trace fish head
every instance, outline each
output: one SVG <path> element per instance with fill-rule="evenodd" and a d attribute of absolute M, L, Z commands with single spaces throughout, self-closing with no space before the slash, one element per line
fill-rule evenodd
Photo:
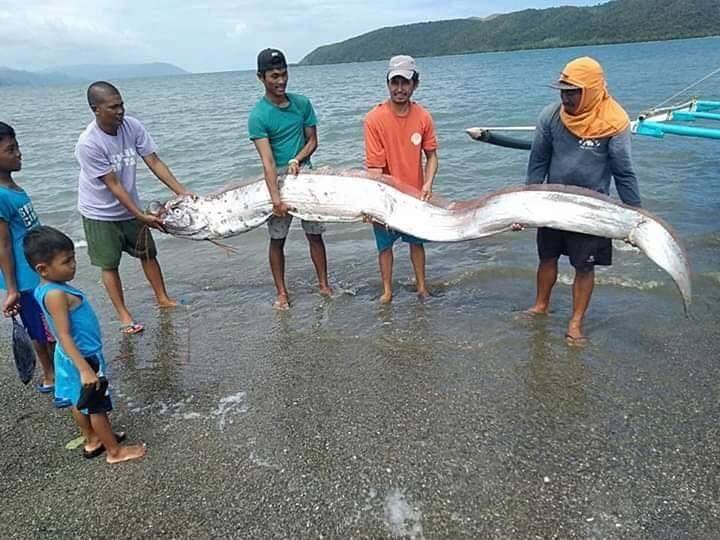
<path fill-rule="evenodd" d="M 150 212 L 162 219 L 162 223 L 166 232 L 174 236 L 195 239 L 204 239 L 209 233 L 210 225 L 205 215 L 202 210 L 202 198 L 184 195 L 170 200 L 164 204 L 158 203 L 150 203 Z"/>

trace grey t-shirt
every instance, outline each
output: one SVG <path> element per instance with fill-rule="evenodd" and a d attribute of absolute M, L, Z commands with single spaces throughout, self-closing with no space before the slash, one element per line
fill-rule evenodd
<path fill-rule="evenodd" d="M 560 118 L 560 104 L 551 104 L 544 109 L 539 116 L 527 169 L 527 184 L 533 184 L 546 182 L 579 186 L 609 195 L 611 176 L 615 181 L 616 189 L 621 200 L 626 204 L 637 207 L 641 206 L 638 183 L 632 165 L 630 135 L 629 128 L 613 137 L 598 139 L 580 139 L 566 128 Z"/>
<path fill-rule="evenodd" d="M 81 215 L 91 219 L 107 221 L 118 221 L 132 219 L 133 215 L 115 196 L 100 178 L 112 171 L 116 174 L 123 187 L 128 193 L 136 205 L 140 205 L 136 182 L 136 168 L 138 159 L 144 157 L 157 151 L 157 147 L 151 136 L 137 119 L 126 115 L 115 136 L 110 135 L 101 130 L 95 121 L 91 122 L 80 136 L 75 149 L 75 156 L 80 166 L 78 189 L 78 208 Z"/>

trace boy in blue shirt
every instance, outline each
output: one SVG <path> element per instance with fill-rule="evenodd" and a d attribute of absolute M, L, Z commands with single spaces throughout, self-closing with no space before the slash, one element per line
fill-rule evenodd
<path fill-rule="evenodd" d="M 42 313 L 33 296 L 33 290 L 39 282 L 39 276 L 28 264 L 23 252 L 23 240 L 28 231 L 39 225 L 31 200 L 25 191 L 15 183 L 11 174 L 21 170 L 22 157 L 13 127 L 0 121 L 0 288 L 6 290 L 6 296 L 2 306 L 3 313 L 7 318 L 19 314 L 25 328 L 31 338 L 43 371 L 42 382 L 36 386 L 40 393 L 49 393 L 53 391 L 54 379 L 53 365 L 51 360 L 53 346 L 48 335 Z"/>
<path fill-rule="evenodd" d="M 265 179 L 273 205 L 273 215 L 268 221 L 270 237 L 269 257 L 272 275 L 277 291 L 277 297 L 274 307 L 281 309 L 289 309 L 289 300 L 284 273 L 285 266 L 284 245 L 292 219 L 287 205 L 281 200 L 278 182 L 278 169 L 287 169 L 287 174 L 297 175 L 303 165 L 311 166 L 310 157 L 317 148 L 317 120 L 310 100 L 303 95 L 287 93 L 288 72 L 285 56 L 278 49 L 264 49 L 257 57 L 257 76 L 264 86 L 265 94 L 251 110 L 248 120 L 249 137 L 253 142 L 262 161 Z M 322 223 L 302 220 L 302 226 L 309 244 L 311 257 L 318 277 L 320 293 L 328 296 L 333 295 L 328 283 L 326 251 L 322 236 L 325 229 Z"/>
<path fill-rule="evenodd" d="M 121 446 L 126 434 L 113 432 L 107 413 L 113 409 L 107 389 L 100 325 L 97 316 L 83 293 L 68 284 L 75 276 L 76 264 L 73 241 L 63 233 L 51 227 L 39 226 L 28 233 L 24 240 L 24 250 L 27 260 L 42 278 L 34 294 L 46 317 L 51 330 L 57 341 L 54 358 L 56 376 L 55 398 L 72 402 L 71 412 L 85 438 L 84 457 L 93 458 L 107 451 L 106 462 L 112 464 L 141 458 L 146 452 L 144 444 Z"/>

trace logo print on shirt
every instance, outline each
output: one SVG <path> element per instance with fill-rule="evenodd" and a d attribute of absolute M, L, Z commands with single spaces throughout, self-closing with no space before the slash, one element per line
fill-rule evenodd
<path fill-rule="evenodd" d="M 137 162 L 137 155 L 134 148 L 125 148 L 122 153 L 112 155 L 110 159 L 112 164 L 112 170 L 117 173 L 121 171 L 123 168 L 128 167 L 135 166 Z"/>
<path fill-rule="evenodd" d="M 28 229 L 32 227 L 37 223 L 38 219 L 33 206 L 31 202 L 29 202 L 24 205 L 17 210 L 22 220 L 24 226 Z"/>
<path fill-rule="evenodd" d="M 414 132 L 411 136 L 410 140 L 412 144 L 416 146 L 420 145 L 420 144 L 422 140 L 422 135 L 418 132 Z"/>
<path fill-rule="evenodd" d="M 600 140 L 592 139 L 581 139 L 580 141 L 579 139 L 579 144 L 580 148 L 587 149 L 594 149 L 599 148 L 601 144 Z"/>

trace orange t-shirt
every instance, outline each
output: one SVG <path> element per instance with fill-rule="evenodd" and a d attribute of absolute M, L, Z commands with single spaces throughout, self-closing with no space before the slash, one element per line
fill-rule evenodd
<path fill-rule="evenodd" d="M 398 116 L 393 112 L 389 103 L 385 102 L 373 108 L 366 116 L 364 122 L 366 168 L 379 168 L 399 181 L 421 190 L 424 180 L 422 157 L 423 151 L 436 150 L 438 145 L 431 115 L 419 104 L 412 101 L 407 116 Z"/>

